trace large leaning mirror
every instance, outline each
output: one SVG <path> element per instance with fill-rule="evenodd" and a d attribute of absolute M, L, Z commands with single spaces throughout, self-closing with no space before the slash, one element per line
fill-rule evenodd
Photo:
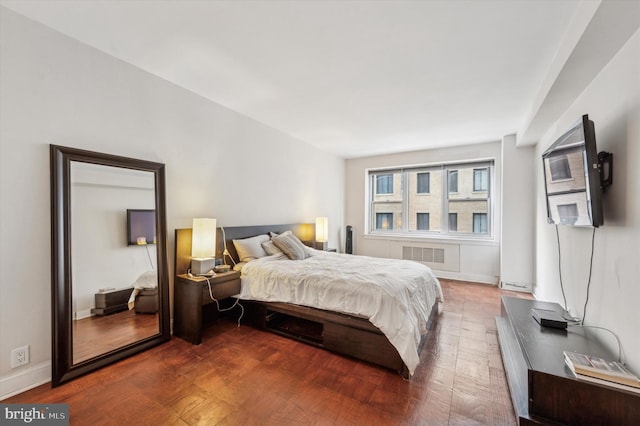
<path fill-rule="evenodd" d="M 59 146 L 51 144 L 52 270 L 52 387 L 163 342 L 170 339 L 169 297 L 166 243 L 165 172 L 164 164 Z"/>

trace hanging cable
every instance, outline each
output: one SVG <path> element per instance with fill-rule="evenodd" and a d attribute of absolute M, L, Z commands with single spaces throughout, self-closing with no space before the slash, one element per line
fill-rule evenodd
<path fill-rule="evenodd" d="M 592 273 L 593 260 L 594 250 L 594 244 L 596 227 L 593 228 L 591 243 L 591 252 L 590 259 L 589 274 L 586 292 L 586 297 L 583 310 L 583 314 L 581 322 L 581 325 L 584 325 L 584 321 L 586 317 L 587 306 L 589 299 L 590 288 Z"/>
<path fill-rule="evenodd" d="M 226 257 L 228 256 L 235 267 L 236 263 L 232 256 L 230 254 L 227 248 L 227 244 L 225 232 L 224 227 L 220 226 L 223 236 L 223 248 L 224 246 L 223 255 L 223 265 L 227 265 L 226 261 Z"/>
<path fill-rule="evenodd" d="M 221 312 L 229 311 L 233 309 L 237 306 L 242 310 L 237 322 L 239 328 L 240 326 L 241 320 L 244 314 L 244 307 L 239 303 L 240 299 L 236 298 L 235 302 L 229 308 L 225 308 L 221 309 L 220 306 L 219 301 L 213 296 L 211 283 L 208 277 L 205 278 L 208 284 L 208 288 L 210 297 L 216 304 L 218 311 Z"/>
<path fill-rule="evenodd" d="M 152 259 L 149 252 L 149 245 L 147 244 L 145 244 L 145 246 L 149 262 L 152 270 L 155 270 L 155 267 L 152 261 Z"/>
<path fill-rule="evenodd" d="M 561 289 L 564 303 L 564 308 L 566 312 L 567 310 L 567 305 L 565 293 L 563 283 L 562 277 L 561 258 L 561 251 L 559 233 L 558 229 L 558 225 L 556 223 L 555 227 L 557 239 L 558 255 L 558 269 Z"/>
<path fill-rule="evenodd" d="M 607 331 L 608 332 L 612 335 L 613 335 L 617 343 L 618 349 L 618 362 L 622 363 L 624 366 L 625 364 L 622 359 L 622 348 L 621 343 L 618 337 L 614 332 L 609 329 L 603 327 L 586 325 L 578 324 L 569 324 L 569 326 L 581 327 L 586 328 L 590 328 Z"/>

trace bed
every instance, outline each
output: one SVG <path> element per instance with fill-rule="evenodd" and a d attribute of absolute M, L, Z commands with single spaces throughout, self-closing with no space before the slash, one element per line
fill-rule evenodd
<path fill-rule="evenodd" d="M 266 253 L 241 264 L 241 292 L 237 296 L 246 310 L 244 321 L 256 327 L 293 338 L 319 347 L 394 370 L 406 378 L 410 378 L 419 363 L 419 354 L 429 329 L 433 327 L 443 300 L 440 284 L 429 268 L 416 262 L 332 253 L 305 248 L 308 255 L 304 259 L 292 260 L 283 252 Z M 226 246 L 229 252 L 228 263 L 239 263 L 242 256 L 246 256 L 241 245 L 239 254 L 233 241 L 249 241 L 260 235 L 260 241 L 278 241 L 277 237 L 291 230 L 298 241 L 307 242 L 313 233 L 311 224 L 226 228 Z M 190 244 L 190 230 L 176 230 L 176 273 L 186 273 Z M 219 230 L 218 242 L 224 237 Z"/>

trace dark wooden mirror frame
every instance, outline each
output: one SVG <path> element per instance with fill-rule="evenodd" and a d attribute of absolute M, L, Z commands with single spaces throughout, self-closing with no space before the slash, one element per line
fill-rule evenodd
<path fill-rule="evenodd" d="M 52 287 L 52 388 L 80 376 L 169 340 L 170 333 L 169 286 L 168 279 L 166 215 L 165 198 L 165 164 L 54 145 L 50 145 L 52 257 L 51 283 Z M 157 255 L 159 323 L 159 333 L 73 365 L 72 307 L 71 246 L 70 190 L 70 169 L 72 161 L 150 172 L 154 173 L 157 238 Z"/>

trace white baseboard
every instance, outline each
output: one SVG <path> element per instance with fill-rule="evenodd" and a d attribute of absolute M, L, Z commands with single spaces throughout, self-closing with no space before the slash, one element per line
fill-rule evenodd
<path fill-rule="evenodd" d="M 0 378 L 0 401 L 51 381 L 52 370 L 50 361 L 47 361 L 22 370 L 16 373 L 6 376 Z"/>
<path fill-rule="evenodd" d="M 86 309 L 78 311 L 74 313 L 74 320 L 78 320 L 94 316 L 95 315 L 91 312 L 91 308 L 87 309 Z"/>
<path fill-rule="evenodd" d="M 477 283 L 493 285 L 495 286 L 498 285 L 499 279 L 498 277 L 486 275 L 472 274 L 433 270 L 434 274 L 439 278 L 466 281 Z"/>

